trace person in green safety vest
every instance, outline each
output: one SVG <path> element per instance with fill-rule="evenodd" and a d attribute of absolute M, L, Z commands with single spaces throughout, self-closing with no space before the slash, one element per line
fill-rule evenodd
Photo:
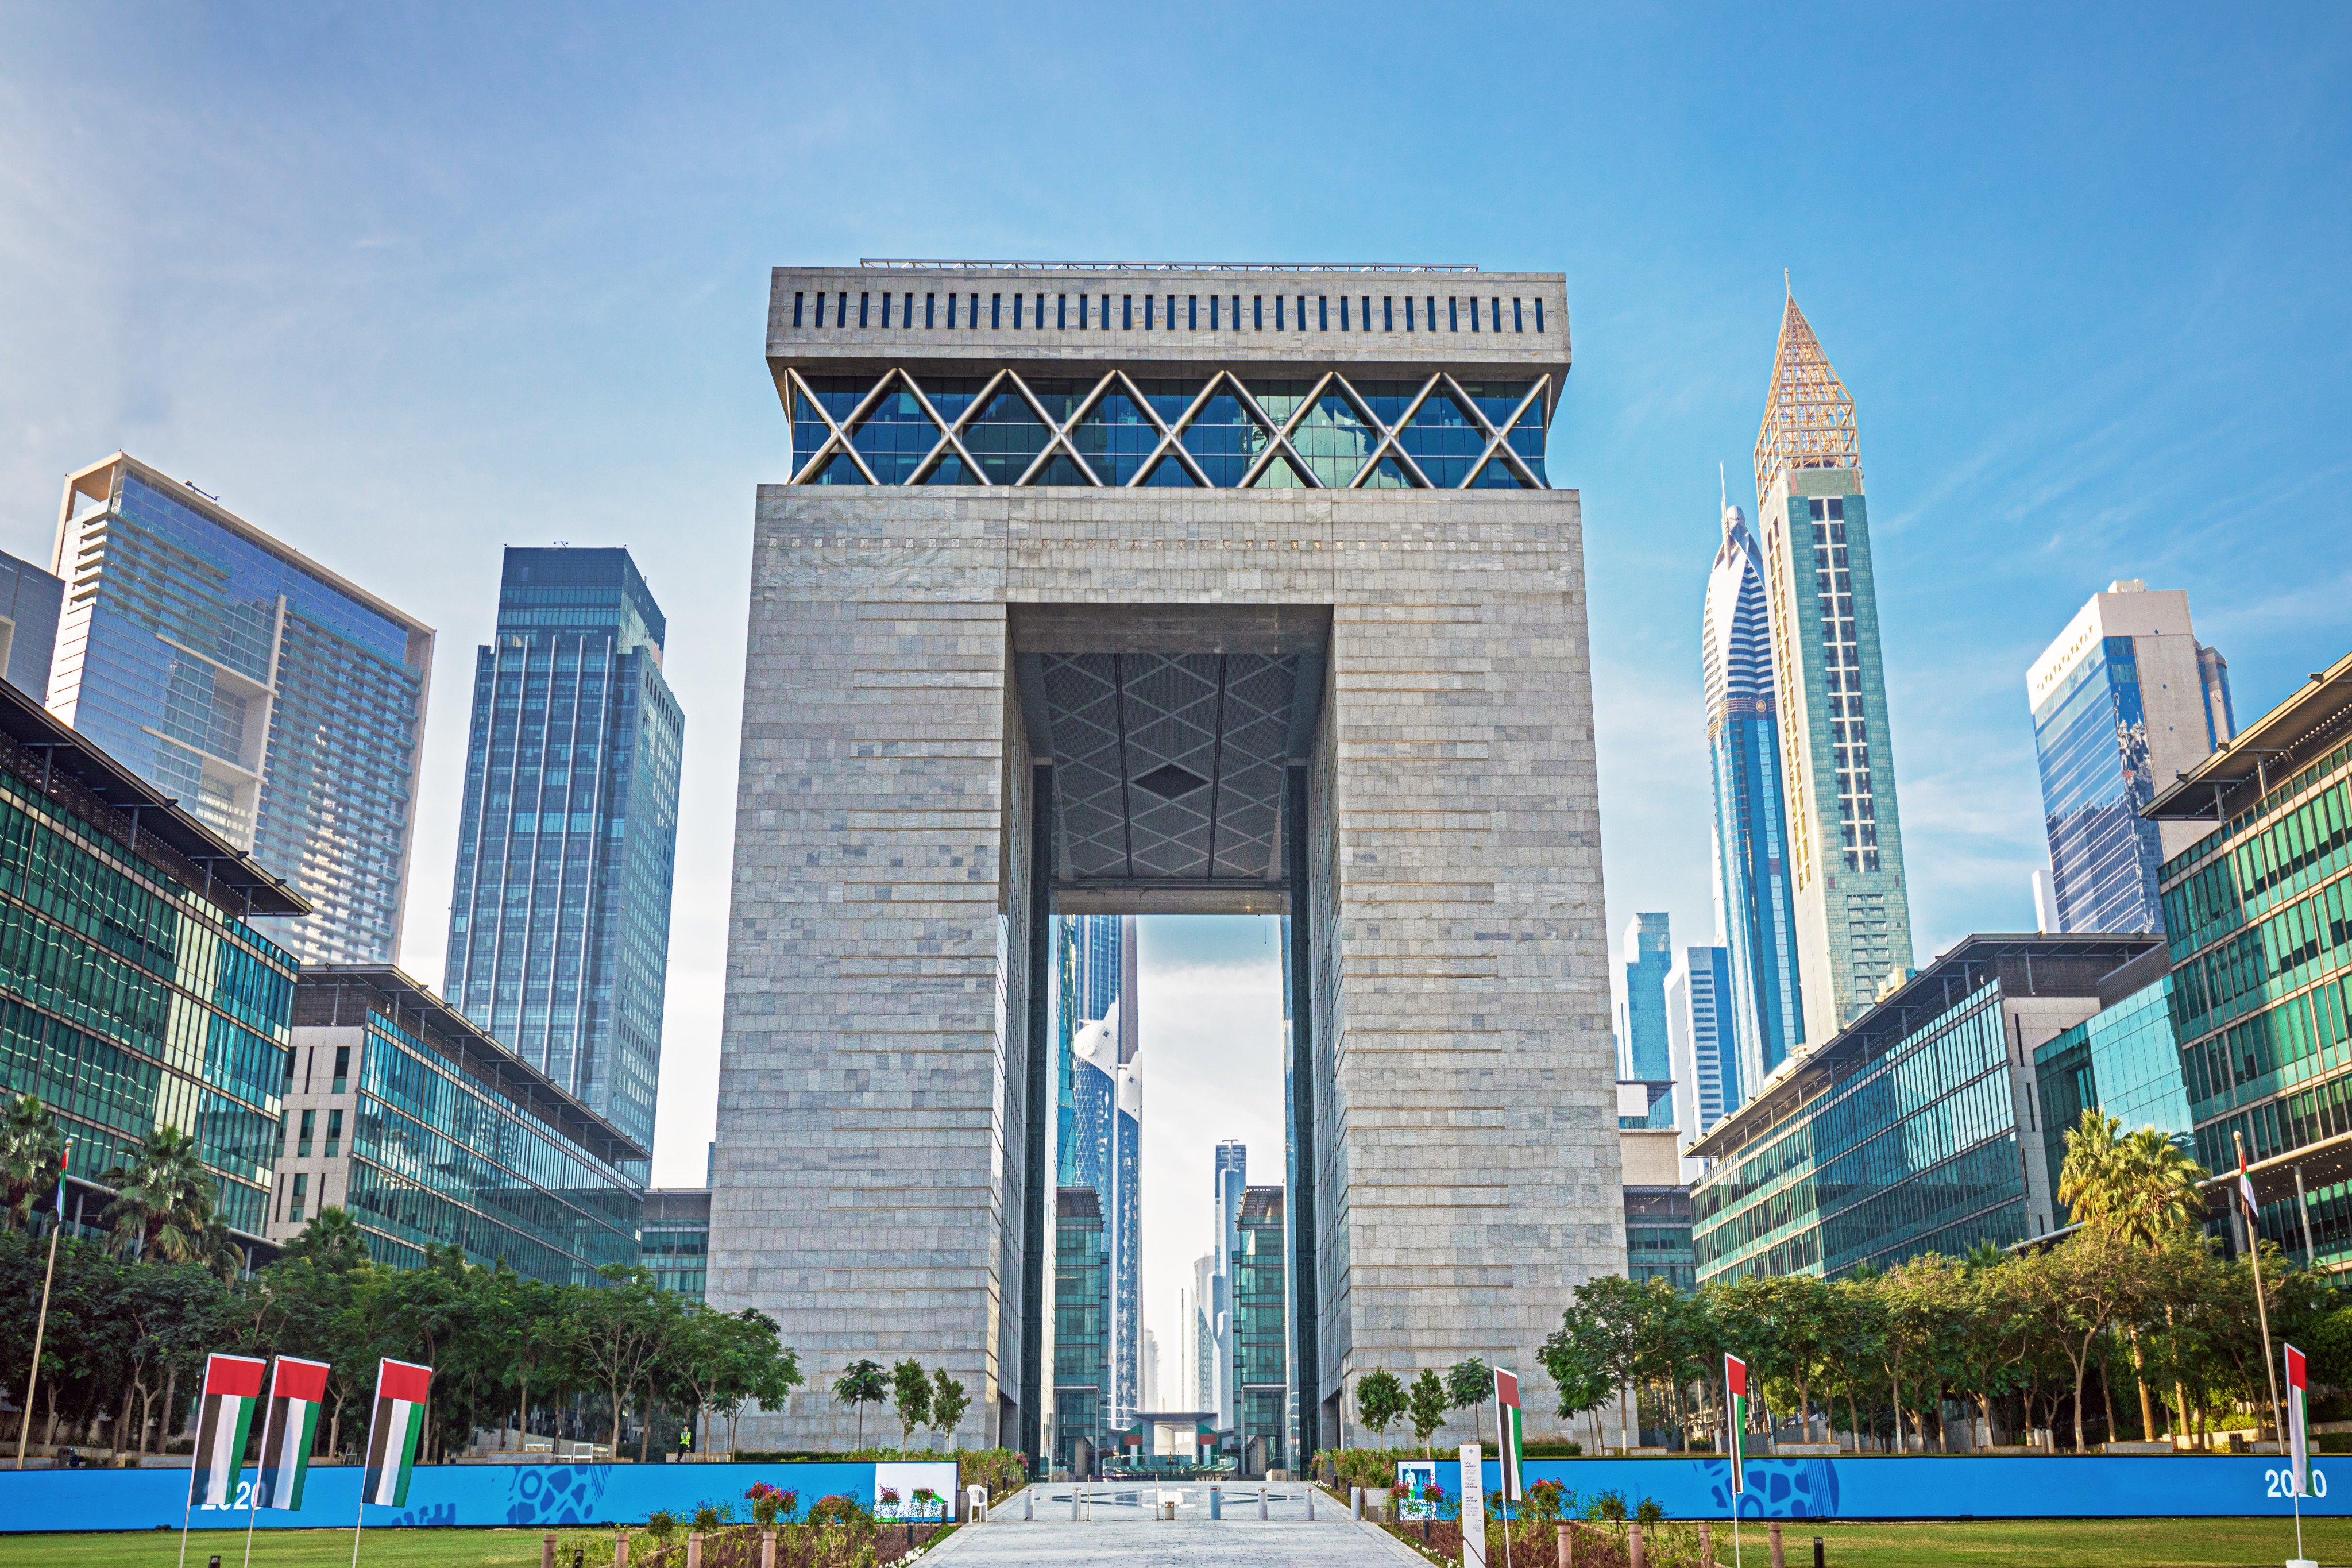
<path fill-rule="evenodd" d="M 690 1426 L 682 1426 L 678 1436 L 678 1447 L 681 1457 L 691 1451 L 692 1436 Z"/>

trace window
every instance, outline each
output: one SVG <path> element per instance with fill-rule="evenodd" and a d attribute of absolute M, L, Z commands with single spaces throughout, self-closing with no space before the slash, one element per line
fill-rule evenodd
<path fill-rule="evenodd" d="M 1496 297 L 1489 300 L 1489 322 L 1490 330 L 1496 332 L 1501 331 L 1500 320 L 1500 299 Z"/>
<path fill-rule="evenodd" d="M 976 330 L 978 326 L 980 297 L 979 293 L 975 291 L 970 295 L 970 308 L 967 320 L 970 327 Z"/>
<path fill-rule="evenodd" d="M 287 1153 L 292 1113 L 289 1110 L 281 1113 L 281 1120 L 277 1149 L 277 1157 L 283 1158 Z"/>
<path fill-rule="evenodd" d="M 903 307 L 901 314 L 901 327 L 907 329 L 911 329 L 913 322 L 913 293 L 909 291 L 903 295 Z"/>
<path fill-rule="evenodd" d="M 924 324 L 925 330 L 932 330 L 935 324 L 936 294 L 928 292 L 925 296 Z"/>
<path fill-rule="evenodd" d="M 1545 331 L 1544 314 L 1544 303 L 1538 296 L 1534 300 L 1535 329 L 1538 332 Z"/>
<path fill-rule="evenodd" d="M 1156 296 L 1146 295 L 1145 326 L 1147 331 L 1153 330 L 1155 319 L 1155 305 Z"/>
<path fill-rule="evenodd" d="M 1132 315 L 1132 294 L 1122 294 L 1121 330 L 1132 331 L 1133 327 Z"/>
<path fill-rule="evenodd" d="M 847 324 L 848 310 L 847 304 L 848 293 L 845 289 L 838 292 L 835 315 L 836 328 L 845 328 Z"/>
<path fill-rule="evenodd" d="M 793 326 L 796 329 L 803 327 L 803 314 L 804 295 L 801 292 L 795 292 L 793 320 Z"/>
<path fill-rule="evenodd" d="M 344 1111 L 339 1108 L 329 1111 L 327 1133 L 323 1152 L 325 1157 L 331 1159 L 338 1157 L 342 1132 Z"/>
<path fill-rule="evenodd" d="M 295 1079 L 297 1053 L 289 1048 L 285 1054 L 285 1084 L 290 1089 Z"/>
<path fill-rule="evenodd" d="M 1013 324 L 1015 331 L 1021 330 L 1023 325 L 1024 296 L 1017 294 L 1013 298 Z"/>
<path fill-rule="evenodd" d="M 1448 331 L 1459 331 L 1458 299 L 1454 297 L 1448 297 L 1447 306 Z"/>
<path fill-rule="evenodd" d="M 814 325 L 818 329 L 823 329 L 825 323 L 826 296 L 822 290 L 816 293 Z"/>
<path fill-rule="evenodd" d="M 1188 330 L 1198 330 L 1198 295 L 1188 296 Z"/>
<path fill-rule="evenodd" d="M 1328 296 L 1318 296 L 1318 331 L 1329 331 L 1328 308 Z M 1344 315 L 1345 302 L 1343 298 L 1342 307 Z"/>
<path fill-rule="evenodd" d="M 1408 295 L 1405 299 L 1405 332 L 1410 333 L 1415 331 L 1415 298 Z"/>
<path fill-rule="evenodd" d="M 1349 297 L 1342 296 L 1340 301 L 1340 329 L 1343 332 L 1349 330 Z"/>
<path fill-rule="evenodd" d="M 1276 299 L 1276 323 L 1277 331 L 1285 330 L 1286 315 L 1286 297 L 1277 295 Z M 1304 326 L 1303 313 L 1300 327 Z"/>
<path fill-rule="evenodd" d="M 1067 330 L 1067 301 L 1068 298 L 1066 294 L 1056 295 L 1056 330 Z"/>
<path fill-rule="evenodd" d="M 1220 305 L 1220 297 L 1212 295 L 1211 300 L 1211 327 L 1213 331 L 1217 329 L 1219 325 Z"/>
<path fill-rule="evenodd" d="M 1002 325 L 1002 302 L 1003 297 L 1001 293 L 992 293 L 991 298 L 991 331 L 1000 330 Z"/>
<path fill-rule="evenodd" d="M 298 1157 L 306 1157 L 311 1154 L 316 1116 L 315 1110 L 304 1110 L 300 1114 L 298 1142 L 296 1152 Z"/>
<path fill-rule="evenodd" d="M 1255 330 L 1264 331 L 1264 296 L 1253 296 L 1254 304 L 1253 314 Z"/>
<path fill-rule="evenodd" d="M 948 297 L 946 326 L 949 331 L 955 331 L 957 324 L 959 296 L 954 293 L 950 293 Z"/>
<path fill-rule="evenodd" d="M 1522 332 L 1525 329 L 1521 298 L 1515 297 L 1513 302 L 1514 332 Z"/>
<path fill-rule="evenodd" d="M 336 1047 L 331 1093 L 341 1094 L 346 1092 L 351 1054 L 351 1047 L 347 1046 Z"/>
<path fill-rule="evenodd" d="M 304 1217 L 308 1181 L 307 1173 L 298 1173 L 293 1176 L 290 1206 L 287 1218 L 289 1223 L 301 1223 Z"/>
<path fill-rule="evenodd" d="M 869 325 L 869 311 L 870 293 L 861 290 L 859 297 L 859 326 L 862 331 Z"/>
<path fill-rule="evenodd" d="M 1393 297 L 1382 297 L 1382 310 L 1383 331 L 1395 331 L 1394 324 Z M 1408 300 L 1408 321 L 1410 317 L 1410 303 Z"/>
<path fill-rule="evenodd" d="M 887 291 L 881 294 L 879 324 L 882 329 L 887 330 L 891 326 L 891 311 L 892 295 Z"/>

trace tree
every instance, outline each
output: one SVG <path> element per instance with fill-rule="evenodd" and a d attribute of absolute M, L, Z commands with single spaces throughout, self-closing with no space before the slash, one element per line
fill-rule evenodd
<path fill-rule="evenodd" d="M 901 1450 L 907 1447 L 914 1429 L 928 1423 L 929 1415 L 930 1386 L 929 1375 L 918 1360 L 910 1357 L 897 1363 L 892 1369 L 891 1400 L 902 1427 Z"/>
<path fill-rule="evenodd" d="M 171 1262 L 197 1260 L 203 1256 L 205 1229 L 214 1209 L 214 1179 L 203 1165 L 194 1139 L 172 1126 L 163 1126 L 151 1131 L 130 1163 L 108 1170 L 103 1179 L 118 1190 L 105 1215 L 119 1242 L 128 1247 L 136 1258 L 152 1256 Z"/>
<path fill-rule="evenodd" d="M 347 1207 L 331 1206 L 320 1209 L 302 1232 L 287 1244 L 278 1255 L 280 1263 L 308 1259 L 327 1269 L 341 1271 L 370 1260 L 365 1235 Z"/>
<path fill-rule="evenodd" d="M 2077 1452 L 2086 1451 L 2083 1404 L 2088 1366 L 2102 1335 L 2118 1320 L 2127 1320 L 2149 1291 L 2152 1279 L 2151 1254 L 2111 1227 L 2086 1226 L 2041 1260 L 2048 1277 L 2047 1288 L 2037 1295 L 2047 1323 L 2063 1346 L 2073 1373 L 2074 1435 Z"/>
<path fill-rule="evenodd" d="M 1454 1363 L 1445 1373 L 1445 1384 L 1448 1403 L 1451 1409 L 1470 1411 L 1473 1440 L 1481 1440 L 1480 1409 L 1494 1396 L 1493 1374 L 1482 1358 L 1474 1356 Z"/>
<path fill-rule="evenodd" d="M 1601 1276 L 1575 1288 L 1574 1304 L 1585 1313 L 1595 1345 L 1601 1352 L 1601 1363 L 1621 1396 L 1621 1447 L 1631 1447 L 1627 1426 L 1633 1404 L 1632 1383 L 1639 1370 L 1645 1291 L 1622 1276 Z"/>
<path fill-rule="evenodd" d="M 51 1111 L 37 1096 L 21 1093 L 8 1101 L 4 1118 L 0 1116 L 0 1192 L 4 1192 L 10 1226 L 28 1229 L 37 1203 L 55 1191 L 63 1154 L 63 1142 Z"/>
<path fill-rule="evenodd" d="M 659 1310 L 658 1292 L 649 1270 L 614 1264 L 599 1270 L 609 1288 L 583 1292 L 572 1310 L 578 1333 L 574 1351 L 582 1367 L 608 1394 L 613 1447 L 619 1453 L 623 1402 L 658 1363 L 665 1352 L 669 1321 Z"/>
<path fill-rule="evenodd" d="M 2057 1196 L 2085 1226 L 2103 1226 L 2151 1249 L 2160 1248 L 2169 1238 L 2191 1232 L 2204 1219 L 2205 1205 L 2199 1186 L 2208 1174 L 2174 1139 L 2150 1125 L 2119 1138 L 2120 1121 L 2086 1107 L 2076 1127 L 2068 1131 Z M 2144 1437 L 2154 1436 L 2153 1417 L 2138 1329 L 2133 1325 L 2129 1334 Z"/>
<path fill-rule="evenodd" d="M 1446 1388 L 1433 1370 L 1423 1369 L 1410 1390 L 1407 1402 L 1407 1412 L 1418 1443 L 1422 1446 L 1425 1458 L 1429 1454 L 1428 1439 L 1445 1421 L 1450 1405 Z"/>
<path fill-rule="evenodd" d="M 947 1438 L 950 1450 L 953 1450 L 956 1432 L 969 1406 L 969 1395 L 964 1383 L 950 1377 L 946 1368 L 942 1366 L 933 1372 L 929 1426 L 933 1432 Z"/>
<path fill-rule="evenodd" d="M 1358 1384 L 1359 1417 L 1361 1424 L 1385 1443 L 1385 1433 L 1388 1426 L 1406 1413 L 1408 1403 L 1403 1386 L 1395 1374 L 1384 1369 L 1377 1369 L 1360 1376 Z"/>
<path fill-rule="evenodd" d="M 1566 1421 L 1580 1414 L 1589 1414 L 1592 1419 L 1595 1451 L 1601 1447 L 1597 1408 L 1607 1401 L 1614 1381 L 1608 1365 L 1604 1333 L 1589 1312 L 1580 1307 L 1571 1307 L 1564 1312 L 1561 1327 L 1552 1331 L 1538 1352 L 1538 1361 L 1555 1384 L 1559 1397 L 1558 1415 Z"/>
<path fill-rule="evenodd" d="M 889 1390 L 884 1369 L 873 1360 L 862 1358 L 850 1363 L 831 1386 L 835 1402 L 851 1405 L 857 1414 L 856 1447 L 862 1450 L 862 1412 L 865 1405 L 883 1402 L 888 1395 Z"/>

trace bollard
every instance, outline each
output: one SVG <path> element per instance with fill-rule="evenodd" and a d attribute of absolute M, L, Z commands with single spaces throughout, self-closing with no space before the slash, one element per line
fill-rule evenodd
<path fill-rule="evenodd" d="M 541 1563 L 542 1568 L 554 1568 L 556 1536 L 551 1532 L 548 1532 L 543 1535 Z"/>
<path fill-rule="evenodd" d="M 1080 1487 L 1074 1480 L 1070 1496 L 1070 1518 L 1074 1522 L 1081 1519 Z"/>
<path fill-rule="evenodd" d="M 1572 1526 L 1565 1521 L 1557 1524 L 1558 1547 L 1557 1552 L 1557 1568 L 1573 1568 Z"/>
<path fill-rule="evenodd" d="M 1817 1535 L 1812 1540 L 1814 1568 L 1825 1568 L 1825 1559 L 1824 1538 Z"/>
<path fill-rule="evenodd" d="M 1645 1558 L 1644 1542 L 1641 1523 L 1636 1520 L 1628 1521 L 1629 1561 L 1631 1568 L 1644 1568 Z"/>
<path fill-rule="evenodd" d="M 1258 1521 L 1265 1521 L 1268 1519 L 1267 1489 L 1261 1484 L 1258 1496 Z"/>
<path fill-rule="evenodd" d="M 1363 1489 L 1360 1486 L 1355 1486 L 1351 1488 L 1350 1501 L 1350 1519 L 1360 1521 L 1363 1517 Z"/>
<path fill-rule="evenodd" d="M 1780 1521 L 1772 1521 L 1769 1526 L 1769 1555 L 1770 1568 L 1785 1568 L 1785 1559 L 1782 1527 Z"/>
<path fill-rule="evenodd" d="M 614 1568 L 628 1568 L 629 1553 L 629 1542 L 627 1526 L 622 1526 L 617 1530 L 614 1560 Z"/>
<path fill-rule="evenodd" d="M 762 1531 L 760 1557 L 760 1568 L 776 1568 L 777 1531 L 772 1529 Z"/>
<path fill-rule="evenodd" d="M 1222 1487 L 1213 1485 L 1210 1489 L 1210 1519 L 1214 1520 L 1222 1520 Z"/>
<path fill-rule="evenodd" d="M 1701 1568 L 1716 1568 L 1710 1522 L 1702 1520 L 1697 1526 Z"/>
<path fill-rule="evenodd" d="M 1316 1521 L 1316 1495 L 1318 1489 L 1311 1481 L 1307 1486 L 1306 1491 L 1307 1519 L 1310 1523 Z"/>
<path fill-rule="evenodd" d="M 702 1550 L 702 1536 L 700 1532 L 688 1532 L 687 1546 L 686 1568 L 701 1568 Z"/>

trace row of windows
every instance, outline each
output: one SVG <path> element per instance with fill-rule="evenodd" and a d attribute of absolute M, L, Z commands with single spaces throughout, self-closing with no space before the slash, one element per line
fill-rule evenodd
<path fill-rule="evenodd" d="M 1049 299 L 1055 331 L 1114 330 L 1189 330 L 1240 331 L 1545 331 L 1545 301 L 1540 298 L 1486 296 L 1386 296 L 1376 297 L 1366 295 L 1212 295 L 991 293 L 986 294 L 987 330 L 1045 330 Z M 925 291 L 920 298 L 920 330 L 960 330 L 981 331 L 982 293 Z M 917 293 L 862 290 L 855 293 L 855 329 L 892 330 L 895 300 L 898 331 L 916 331 Z M 829 301 L 834 330 L 851 330 L 852 293 L 841 290 L 794 293 L 792 325 L 825 329 Z"/>
<path fill-rule="evenodd" d="M 2246 1089 L 2237 1100 L 2252 1099 L 2274 1089 L 2266 1080 L 2284 1072 L 2291 1079 L 2307 1077 L 2312 1068 L 2297 1073 L 2298 1065 L 2319 1058 L 2322 1068 L 2336 1066 L 2341 1060 L 2322 1056 L 2343 1046 L 2352 1033 L 2347 1027 L 2347 1012 L 2352 1010 L 2352 976 L 2326 982 L 2207 1039 L 2187 1046 L 2181 1054 L 2182 1072 L 2199 1115 L 2206 1115 L 2231 1103 L 2233 1089 Z"/>
<path fill-rule="evenodd" d="M 2275 990 L 2289 990 L 2344 963 L 2352 962 L 2352 880 L 2339 879 L 2177 968 L 2174 1026 L 2179 1039 L 2192 1039 L 2238 1012 L 2260 1005 Z"/>
<path fill-rule="evenodd" d="M 1444 376 L 1418 381 L 1250 380 L 1222 374 L 1204 383 L 1113 376 L 1097 384 L 1003 374 L 989 380 L 889 373 L 877 384 L 849 377 L 795 377 L 793 402 L 798 483 L 1301 488 L 1542 488 L 1546 409 L 1543 390 L 1534 383 L 1460 383 Z"/>
<path fill-rule="evenodd" d="M 2241 840 L 2243 836 L 2318 784 L 2321 780 L 2352 763 L 2352 742 L 2345 743 L 2277 784 L 2272 785 L 2254 803 L 2223 823 L 2218 830 L 2196 841 L 2189 847 L 2165 863 L 2161 872 L 2167 881 L 2173 880 Z"/>
<path fill-rule="evenodd" d="M 2164 892 L 2164 914 L 2175 964 L 2244 919 L 2260 915 L 2273 896 L 2288 897 L 2352 863 L 2352 784 L 2339 782 Z"/>

